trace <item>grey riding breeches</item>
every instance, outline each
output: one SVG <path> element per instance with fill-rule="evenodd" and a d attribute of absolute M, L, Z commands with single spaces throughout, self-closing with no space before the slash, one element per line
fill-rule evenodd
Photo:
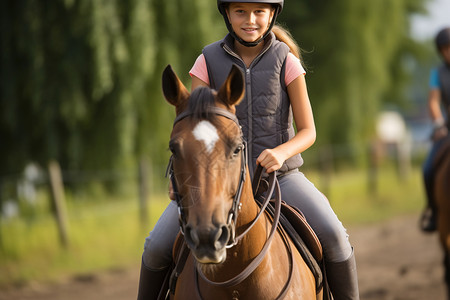
<path fill-rule="evenodd" d="M 280 185 L 282 198 L 289 204 L 298 208 L 302 211 L 311 227 L 313 228 L 321 243 L 324 253 L 324 258 L 329 262 L 341 262 L 347 260 L 352 254 L 352 248 L 345 229 L 334 212 L 325 196 L 306 178 L 302 172 L 295 171 L 278 177 Z M 169 267 L 172 261 L 172 247 L 179 229 L 178 214 L 177 204 L 173 201 L 171 201 L 148 236 L 145 241 L 143 256 L 144 264 L 149 268 L 155 270 L 159 270 Z"/>

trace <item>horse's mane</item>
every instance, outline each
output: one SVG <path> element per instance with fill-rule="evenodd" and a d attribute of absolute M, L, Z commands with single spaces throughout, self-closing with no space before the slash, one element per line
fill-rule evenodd
<path fill-rule="evenodd" d="M 217 115 L 213 113 L 208 113 L 211 111 L 210 108 L 215 106 L 215 91 L 205 86 L 201 86 L 192 91 L 188 104 L 188 109 L 191 113 L 191 116 L 194 120 L 207 119 L 210 121 L 214 122 L 217 117 Z"/>

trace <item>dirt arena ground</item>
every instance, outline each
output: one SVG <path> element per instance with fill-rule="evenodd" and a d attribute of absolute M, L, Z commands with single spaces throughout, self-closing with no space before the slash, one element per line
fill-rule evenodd
<path fill-rule="evenodd" d="M 446 300 L 446 291 L 443 281 L 442 255 L 436 234 L 426 235 L 418 230 L 417 222 L 418 216 L 412 216 L 398 217 L 386 222 L 358 227 L 351 227 L 348 231 L 357 256 L 361 299 L 368 300 Z M 88 275 L 70 279 L 57 285 L 50 285 L 32 284 L 26 287 L 18 289 L 11 289 L 0 291 L 0 300 L 73 300 L 77 299 L 88 300 L 97 300 L 101 299 L 115 300 L 136 299 L 138 279 L 139 265 L 128 269 L 105 273 Z"/>

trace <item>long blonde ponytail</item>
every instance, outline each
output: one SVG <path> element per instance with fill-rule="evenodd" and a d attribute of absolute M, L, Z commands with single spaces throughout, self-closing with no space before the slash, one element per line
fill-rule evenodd
<path fill-rule="evenodd" d="M 285 43 L 290 48 L 290 52 L 296 56 L 303 63 L 301 52 L 301 50 L 297 43 L 292 36 L 288 30 L 279 25 L 274 25 L 272 29 L 272 31 L 275 35 L 277 40 L 278 40 Z"/>

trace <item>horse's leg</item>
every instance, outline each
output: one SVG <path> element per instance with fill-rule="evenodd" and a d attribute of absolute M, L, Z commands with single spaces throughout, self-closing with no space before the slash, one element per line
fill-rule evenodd
<path fill-rule="evenodd" d="M 447 298 L 450 300 L 450 223 L 448 216 L 450 213 L 450 200 L 449 202 L 450 188 L 449 182 L 450 174 L 450 136 L 447 143 L 443 145 L 444 156 L 440 161 L 439 167 L 435 175 L 435 180 L 434 193 L 439 215 L 438 220 L 438 228 L 440 241 L 444 254 L 444 278 L 447 289 Z"/>
<path fill-rule="evenodd" d="M 447 290 L 447 299 L 449 299 L 450 300 L 450 255 L 449 250 L 445 250 L 444 259 L 444 278 Z"/>

